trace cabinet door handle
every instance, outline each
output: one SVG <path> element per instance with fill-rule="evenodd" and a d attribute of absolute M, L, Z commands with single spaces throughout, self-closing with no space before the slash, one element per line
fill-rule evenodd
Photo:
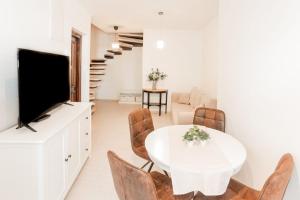
<path fill-rule="evenodd" d="M 71 158 L 72 157 L 71 153 L 69 156 L 68 154 L 68 158 Z"/>
<path fill-rule="evenodd" d="M 87 119 L 89 119 L 89 117 L 84 118 Z"/>
<path fill-rule="evenodd" d="M 88 151 L 90 149 L 87 148 L 84 150 Z"/>
<path fill-rule="evenodd" d="M 68 158 L 65 158 L 65 162 L 68 162 Z"/>
<path fill-rule="evenodd" d="M 87 131 L 85 134 L 85 135 L 89 135 Z"/>

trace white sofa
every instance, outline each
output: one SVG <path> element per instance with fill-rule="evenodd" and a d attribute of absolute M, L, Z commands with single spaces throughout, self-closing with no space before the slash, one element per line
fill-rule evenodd
<path fill-rule="evenodd" d="M 203 93 L 196 87 L 195 87 L 188 93 L 172 93 L 171 98 L 171 107 L 172 119 L 174 124 L 192 124 L 195 110 L 199 107 L 204 107 L 215 108 L 217 107 L 217 103 L 216 99 L 209 98 L 208 96 Z"/>

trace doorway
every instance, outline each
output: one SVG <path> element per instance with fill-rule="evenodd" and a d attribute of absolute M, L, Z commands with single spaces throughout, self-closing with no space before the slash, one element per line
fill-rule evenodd
<path fill-rule="evenodd" d="M 72 32 L 71 51 L 71 72 L 70 70 L 71 76 L 71 101 L 76 102 L 80 102 L 81 100 L 81 51 L 82 39 L 82 35 L 76 31 L 73 30 Z"/>

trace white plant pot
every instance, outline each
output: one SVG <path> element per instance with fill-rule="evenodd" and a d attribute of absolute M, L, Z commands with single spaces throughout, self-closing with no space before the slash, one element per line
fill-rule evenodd
<path fill-rule="evenodd" d="M 206 140 L 202 140 L 200 141 L 201 145 L 202 146 L 206 146 L 206 145 L 208 141 Z"/>
<path fill-rule="evenodd" d="M 188 147 L 193 147 L 194 145 L 194 141 L 187 141 L 186 143 Z"/>
<path fill-rule="evenodd" d="M 195 140 L 191 141 L 185 141 L 185 142 L 188 147 L 199 146 L 197 145 L 206 146 L 208 142 L 208 141 L 209 140 Z"/>

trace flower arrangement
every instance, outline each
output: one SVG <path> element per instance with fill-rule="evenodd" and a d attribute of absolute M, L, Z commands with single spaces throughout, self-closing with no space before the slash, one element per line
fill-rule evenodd
<path fill-rule="evenodd" d="M 210 135 L 208 133 L 201 129 L 197 126 L 194 126 L 188 130 L 183 137 L 183 140 L 187 142 L 188 144 L 193 143 L 191 144 L 201 142 L 201 144 L 205 144 L 207 140 L 211 139 L 210 138 Z"/>
<path fill-rule="evenodd" d="M 155 68 L 152 68 L 150 73 L 148 75 L 148 80 L 151 81 L 152 81 L 152 89 L 155 90 L 156 90 L 156 86 L 158 81 L 160 80 L 164 80 L 167 76 L 167 74 L 163 72 L 160 72 L 158 68 L 154 69 Z"/>

